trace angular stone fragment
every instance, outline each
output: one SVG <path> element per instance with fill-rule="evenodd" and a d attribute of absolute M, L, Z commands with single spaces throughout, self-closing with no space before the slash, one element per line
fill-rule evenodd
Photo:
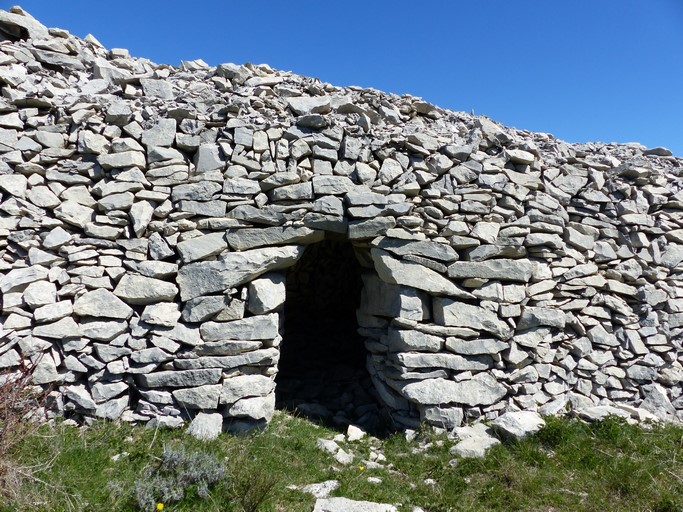
<path fill-rule="evenodd" d="M 458 255 L 454 249 L 448 245 L 429 241 L 412 241 L 393 239 L 386 237 L 379 242 L 378 247 L 384 250 L 400 256 L 413 255 L 434 259 L 439 261 L 448 262 L 454 261 L 458 259 Z"/>
<path fill-rule="evenodd" d="M 143 237 L 147 227 L 151 221 L 154 213 L 154 207 L 147 201 L 138 201 L 131 205 L 129 213 L 130 218 L 133 224 L 133 231 L 137 237 Z"/>
<path fill-rule="evenodd" d="M 129 319 L 133 313 L 133 309 L 111 292 L 105 289 L 97 289 L 85 293 L 77 298 L 74 303 L 73 312 L 79 316 L 86 316 L 110 318 L 121 319 Z"/>
<path fill-rule="evenodd" d="M 211 233 L 198 237 L 189 239 L 179 243 L 177 249 L 184 263 L 188 263 L 210 257 L 219 254 L 228 248 L 228 244 L 223 233 Z"/>
<path fill-rule="evenodd" d="M 449 277 L 457 279 L 473 278 L 490 279 L 495 279 L 505 281 L 529 282 L 532 274 L 532 266 L 530 261 L 525 260 L 497 259 L 487 260 L 488 261 L 478 262 L 458 261 L 452 264 L 448 268 L 448 273 Z"/>
<path fill-rule="evenodd" d="M 0 277 L 0 290 L 3 294 L 22 289 L 23 288 L 30 283 L 46 279 L 48 276 L 48 269 L 39 265 L 35 265 L 30 267 L 13 269 Z"/>
<path fill-rule="evenodd" d="M 261 315 L 272 311 L 276 309 L 284 303 L 286 291 L 285 288 L 285 278 L 284 274 L 276 273 L 271 273 L 249 282 L 247 308 L 252 314 Z"/>
<path fill-rule="evenodd" d="M 194 409 L 215 409 L 218 407 L 219 399 L 222 387 L 220 384 L 215 384 L 189 388 L 176 389 L 172 393 L 173 397 L 181 408 Z"/>
<path fill-rule="evenodd" d="M 301 256 L 304 250 L 304 246 L 289 246 L 280 248 L 269 248 L 257 249 L 241 252 L 224 253 L 218 261 L 191 263 L 180 268 L 178 275 L 178 284 L 180 288 L 182 301 L 186 301 L 200 296 L 223 291 L 229 288 L 243 284 L 269 271 L 286 268 L 294 264 Z"/>
<path fill-rule="evenodd" d="M 115 168 L 125 168 L 134 167 L 145 170 L 146 165 L 146 161 L 144 153 L 137 151 L 126 151 L 117 153 L 102 154 L 97 157 L 98 162 L 103 168 L 107 170 Z"/>
<path fill-rule="evenodd" d="M 222 370 L 217 368 L 212 368 L 208 369 L 184 370 L 176 370 L 157 372 L 146 374 L 140 374 L 135 376 L 137 383 L 142 386 L 155 388 L 162 387 L 184 388 L 201 386 L 204 385 L 217 384 L 222 375 Z"/>
<path fill-rule="evenodd" d="M 507 394 L 507 389 L 492 376 L 487 373 L 480 373 L 471 379 L 457 382 L 444 379 L 430 379 L 409 383 L 403 386 L 401 390 L 402 394 L 410 400 L 421 404 L 430 405 L 457 403 L 472 406 L 490 405 L 497 402 Z"/>
<path fill-rule="evenodd" d="M 82 229 L 87 223 L 91 222 L 94 214 L 94 209 L 81 205 L 74 201 L 67 200 L 61 203 L 54 211 L 56 217 L 61 220 L 69 224 L 73 225 Z"/>
<path fill-rule="evenodd" d="M 34 327 L 33 331 L 33 335 L 37 337 L 56 339 L 72 338 L 81 336 L 81 330 L 78 324 L 74 320 L 73 318 L 68 317 L 49 324 L 44 324 Z"/>
<path fill-rule="evenodd" d="M 506 340 L 510 338 L 513 332 L 510 326 L 499 318 L 495 313 L 483 308 L 445 298 L 436 297 L 433 302 L 434 316 L 435 321 L 441 325 L 460 327 L 466 327 L 489 332 L 501 339 Z"/>
<path fill-rule="evenodd" d="M 178 304 L 169 302 L 162 302 L 160 303 L 147 305 L 141 316 L 141 320 L 150 324 L 171 327 L 175 326 L 180 317 L 180 313 Z"/>
<path fill-rule="evenodd" d="M 113 293 L 118 297 L 129 304 L 140 305 L 153 304 L 157 302 L 170 302 L 174 300 L 178 292 L 178 288 L 174 284 L 156 279 L 130 274 L 125 274 L 120 280 Z"/>
<path fill-rule="evenodd" d="M 246 398 L 239 400 L 234 404 L 227 408 L 227 415 L 231 417 L 247 417 L 256 420 L 261 420 L 270 421 L 274 413 L 275 403 L 275 394 L 272 393 L 264 397 L 258 397 Z"/>
<path fill-rule="evenodd" d="M 80 323 L 81 329 L 81 334 L 87 338 L 100 341 L 111 341 L 119 335 L 124 333 L 128 328 L 128 323 L 124 320 L 111 320 L 105 321 L 94 318 L 90 318 L 86 319 L 81 319 Z"/>
<path fill-rule="evenodd" d="M 395 259 L 388 253 L 379 249 L 371 249 L 371 255 L 377 272 L 381 279 L 389 283 L 410 286 L 437 295 L 445 295 L 460 298 L 472 298 L 471 294 L 463 290 L 440 274 L 417 263 Z"/>
<path fill-rule="evenodd" d="M 172 145 L 176 134 L 176 121 L 172 119 L 161 118 L 152 128 L 145 130 L 142 134 L 142 143 L 149 148 L 156 147 L 168 147 Z"/>
<path fill-rule="evenodd" d="M 165 100 L 170 100 L 174 98 L 173 90 L 171 85 L 169 82 L 162 80 L 146 78 L 142 78 L 140 81 L 145 95 Z"/>
<path fill-rule="evenodd" d="M 36 281 L 28 285 L 24 291 L 23 295 L 24 303 L 31 308 L 35 308 L 53 303 L 56 301 L 57 291 L 55 284 L 47 281 Z"/>
<path fill-rule="evenodd" d="M 518 330 L 523 330 L 541 326 L 548 326 L 555 327 L 562 329 L 565 327 L 566 317 L 563 311 L 555 309 L 525 306 L 517 326 Z"/>
<path fill-rule="evenodd" d="M 209 441 L 218 437 L 222 431 L 223 423 L 223 416 L 219 413 L 206 413 L 200 412 L 195 416 L 187 430 L 187 433 L 199 440 L 204 441 Z"/>
<path fill-rule="evenodd" d="M 279 350 L 275 348 L 272 347 L 248 352 L 247 351 L 233 356 L 207 356 L 190 359 L 177 360 L 174 365 L 181 369 L 220 368 L 227 370 L 244 366 L 267 366 L 276 364 L 279 358 Z"/>
<path fill-rule="evenodd" d="M 538 413 L 531 411 L 518 411 L 514 412 L 508 412 L 495 419 L 491 424 L 494 430 L 503 436 L 509 438 L 520 440 L 528 436 L 536 433 L 545 425 L 545 421 Z"/>
<path fill-rule="evenodd" d="M 290 109 L 297 115 L 306 115 L 314 113 L 325 114 L 330 111 L 330 98 L 325 96 L 315 97 L 293 97 L 287 99 L 287 103 Z"/>
<path fill-rule="evenodd" d="M 224 379 L 220 399 L 220 404 L 233 404 L 239 400 L 250 397 L 266 396 L 272 392 L 275 388 L 275 383 L 271 378 L 260 375 L 243 375 Z"/>
<path fill-rule="evenodd" d="M 324 232 L 311 229 L 307 227 L 269 227 L 267 228 L 252 228 L 232 230 L 227 235 L 227 241 L 231 248 L 235 250 L 240 251 L 275 245 L 296 244 L 303 244 L 314 243 L 320 241 L 324 238 Z"/>
<path fill-rule="evenodd" d="M 224 340 L 257 340 L 274 339 L 278 334 L 278 314 L 269 314 L 267 315 L 251 317 L 245 319 L 228 322 L 206 322 L 201 325 L 200 332 L 204 341 L 208 342 Z"/>

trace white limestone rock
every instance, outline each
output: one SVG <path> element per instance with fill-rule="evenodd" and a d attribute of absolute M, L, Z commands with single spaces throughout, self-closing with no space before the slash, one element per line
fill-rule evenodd
<path fill-rule="evenodd" d="M 448 268 L 448 276 L 455 279 L 475 278 L 488 279 L 495 279 L 505 281 L 529 282 L 532 275 L 532 264 L 527 260 L 495 259 L 481 262 L 463 261 L 458 261 L 451 264 Z"/>
<path fill-rule="evenodd" d="M 256 316 L 230 322 L 205 322 L 200 327 L 200 333 L 205 342 L 210 342 L 224 340 L 255 340 L 274 339 L 278 334 L 278 314 L 271 314 L 260 316 Z"/>
<path fill-rule="evenodd" d="M 246 307 L 252 313 L 256 315 L 261 315 L 275 310 L 281 306 L 284 302 L 286 293 L 285 284 L 285 276 L 281 273 L 271 273 L 262 276 L 250 282 L 248 289 L 248 299 Z"/>
<path fill-rule="evenodd" d="M 495 419 L 491 424 L 492 428 L 498 433 L 504 437 L 520 440 L 529 435 L 537 433 L 545 425 L 545 421 L 538 413 L 531 411 L 518 411 L 514 412 L 508 412 Z"/>
<path fill-rule="evenodd" d="M 323 498 L 316 500 L 313 512 L 399 512 L 395 506 L 388 504 L 365 501 L 356 501 L 341 497 Z"/>
<path fill-rule="evenodd" d="M 371 249 L 371 255 L 377 272 L 381 279 L 389 283 L 413 287 L 437 295 L 444 295 L 459 298 L 472 298 L 471 294 L 461 289 L 439 273 L 413 262 L 394 259 L 388 252 L 377 249 Z"/>
<path fill-rule="evenodd" d="M 490 405 L 497 402 L 508 393 L 507 388 L 488 373 L 483 372 L 476 375 L 471 379 L 457 382 L 440 378 L 412 382 L 402 386 L 401 393 L 410 400 L 425 405 L 436 405 L 454 403 L 471 406 Z"/>
<path fill-rule="evenodd" d="M 186 265 L 179 269 L 177 282 L 180 288 L 181 300 L 186 301 L 200 296 L 222 291 L 248 282 L 267 272 L 286 268 L 294 264 L 302 256 L 305 246 L 288 246 L 257 249 L 240 252 L 223 253 L 218 261 L 197 262 Z"/>
<path fill-rule="evenodd" d="M 222 375 L 222 370 L 215 368 L 208 369 L 186 370 L 171 370 L 137 375 L 136 380 L 141 386 L 153 388 L 163 388 L 167 387 L 174 388 L 182 388 L 195 387 L 210 384 L 217 384 Z"/>
<path fill-rule="evenodd" d="M 232 405 L 228 406 L 226 412 L 229 417 L 247 417 L 254 420 L 261 420 L 270 421 L 274 413 L 275 403 L 275 394 L 271 393 L 263 397 L 258 397 L 244 398 L 239 400 Z"/>
<path fill-rule="evenodd" d="M 133 309 L 115 295 L 110 291 L 102 288 L 87 292 L 80 296 L 74 301 L 73 310 L 74 314 L 81 316 L 89 316 L 93 317 L 121 319 L 128 320 L 133 314 Z"/>
<path fill-rule="evenodd" d="M 146 306 L 141 316 L 142 321 L 150 324 L 171 327 L 175 326 L 179 319 L 181 314 L 178 304 L 171 302 L 159 302 L 161 303 L 151 304 Z"/>
<path fill-rule="evenodd" d="M 187 388 L 177 389 L 172 392 L 173 397 L 181 408 L 192 409 L 217 409 L 222 387 L 220 383 L 214 385 L 208 385 L 191 388 Z"/>
<path fill-rule="evenodd" d="M 202 441 L 209 441 L 217 438 L 223 430 L 223 416 L 219 413 L 209 413 L 199 412 L 194 418 L 187 429 L 187 433 Z"/>
<path fill-rule="evenodd" d="M 511 327 L 490 310 L 445 298 L 436 297 L 433 301 L 433 307 L 434 319 L 438 324 L 448 326 L 465 327 L 489 332 L 502 340 L 508 340 L 513 334 Z"/>
<path fill-rule="evenodd" d="M 153 304 L 159 302 L 170 302 L 174 300 L 178 292 L 178 288 L 174 284 L 160 280 L 137 275 L 125 274 L 121 279 L 112 293 L 127 303 L 134 305 L 142 305 Z"/>

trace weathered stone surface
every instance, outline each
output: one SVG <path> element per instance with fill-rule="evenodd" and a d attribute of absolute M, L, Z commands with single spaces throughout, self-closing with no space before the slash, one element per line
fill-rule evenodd
<path fill-rule="evenodd" d="M 146 306 L 141 316 L 142 321 L 150 324 L 171 327 L 175 326 L 181 314 L 177 303 L 161 303 L 153 304 Z"/>
<path fill-rule="evenodd" d="M 180 407 L 190 409 L 217 409 L 222 387 L 219 383 L 214 385 L 208 385 L 190 388 L 177 389 L 172 392 L 174 398 Z"/>
<path fill-rule="evenodd" d="M 317 97 L 301 97 L 293 97 L 287 99 L 287 103 L 290 109 L 297 115 L 306 115 L 316 113 L 324 114 L 330 111 L 330 98 L 325 96 Z"/>
<path fill-rule="evenodd" d="M 224 379 L 220 399 L 221 404 L 232 404 L 241 399 L 251 397 L 266 396 L 272 392 L 275 388 L 275 383 L 271 378 L 259 375 L 244 375 L 235 377 Z"/>
<path fill-rule="evenodd" d="M 532 266 L 530 262 L 526 260 L 495 259 L 481 262 L 477 262 L 459 261 L 452 264 L 448 267 L 448 273 L 449 277 L 457 279 L 471 278 L 494 279 L 508 281 L 529 282 L 532 274 Z"/>
<path fill-rule="evenodd" d="M 178 289 L 174 284 L 156 279 L 136 275 L 126 274 L 121 279 L 112 293 L 129 304 L 138 305 L 152 304 L 162 301 L 173 301 L 178 293 Z"/>
<path fill-rule="evenodd" d="M 270 273 L 254 280 L 249 283 L 247 308 L 252 314 L 259 315 L 268 313 L 276 309 L 284 303 L 286 294 L 284 274 L 278 273 Z"/>
<path fill-rule="evenodd" d="M 504 437 L 520 440 L 529 435 L 536 433 L 545 425 L 545 421 L 538 413 L 531 411 L 518 411 L 516 412 L 508 412 L 495 419 L 491 424 L 494 430 Z"/>
<path fill-rule="evenodd" d="M 184 263 L 188 263 L 199 260 L 205 259 L 218 254 L 227 249 L 228 244 L 223 233 L 213 233 L 202 236 L 186 240 L 177 244 L 177 249 Z"/>
<path fill-rule="evenodd" d="M 85 293 L 76 299 L 73 306 L 73 313 L 79 316 L 85 316 L 100 317 L 122 319 L 129 319 L 133 314 L 132 308 L 125 303 L 111 292 L 105 289 L 98 289 Z"/>
<path fill-rule="evenodd" d="M 231 356 L 207 356 L 190 359 L 177 360 L 175 363 L 176 368 L 187 369 L 216 368 L 231 369 L 243 366 L 266 366 L 274 364 L 279 360 L 279 351 L 273 347 L 246 352 Z"/>
<path fill-rule="evenodd" d="M 35 265 L 30 267 L 13 269 L 0 277 L 0 291 L 4 294 L 23 288 L 29 284 L 38 281 L 46 279 L 48 276 L 48 269 L 39 265 Z"/>
<path fill-rule="evenodd" d="M 200 440 L 205 441 L 209 441 L 218 437 L 222 431 L 223 423 L 223 416 L 219 413 L 206 413 L 200 412 L 195 416 L 187 430 L 187 433 Z"/>
<path fill-rule="evenodd" d="M 277 245 L 298 244 L 313 243 L 321 241 L 324 237 L 324 232 L 315 230 L 305 227 L 272 227 L 268 228 L 248 229 L 242 229 L 229 232 L 227 236 L 227 241 L 231 248 L 238 251 L 244 251 L 261 247 Z"/>
<path fill-rule="evenodd" d="M 263 420 L 270 421 L 274 413 L 275 403 L 275 394 L 272 393 L 264 397 L 243 398 L 227 408 L 227 415 L 231 417 L 247 417 L 254 420 Z"/>
<path fill-rule="evenodd" d="M 274 339 L 278 334 L 278 314 L 267 314 L 269 315 L 250 317 L 245 319 L 228 322 L 206 322 L 201 325 L 200 330 L 202 337 L 206 342 L 210 342 L 224 340 L 253 340 Z"/>
<path fill-rule="evenodd" d="M 313 512 L 398 512 L 398 510 L 394 505 L 364 501 L 356 501 L 341 497 L 323 498 L 316 500 Z"/>
<path fill-rule="evenodd" d="M 372 249 L 371 253 L 375 267 L 380 278 L 389 283 L 410 286 L 437 295 L 445 295 L 460 298 L 468 298 L 472 296 L 438 273 L 419 264 L 407 261 L 398 260 L 392 257 L 387 252 L 377 249 Z"/>
<path fill-rule="evenodd" d="M 67 317 L 52 323 L 39 325 L 33 329 L 33 336 L 55 339 L 60 339 L 77 337 L 81 337 L 81 328 L 72 317 Z"/>
<path fill-rule="evenodd" d="M 182 267 L 179 271 L 178 278 L 178 284 L 180 288 L 181 300 L 185 301 L 199 296 L 222 291 L 249 281 L 269 271 L 287 268 L 296 262 L 304 252 L 304 246 L 287 246 L 289 247 L 256 249 L 237 253 L 227 253 L 222 255 L 219 261 L 193 263 Z"/>
<path fill-rule="evenodd" d="M 480 373 L 471 379 L 457 382 L 444 379 L 428 379 L 407 384 L 402 387 L 401 391 L 408 399 L 421 404 L 432 405 L 455 403 L 472 406 L 489 405 L 495 403 L 507 394 L 507 389 L 488 373 Z"/>
<path fill-rule="evenodd" d="M 511 328 L 494 313 L 486 309 L 460 302 L 454 301 L 450 299 L 436 297 L 433 302 L 435 321 L 440 325 L 472 328 L 489 332 L 501 339 L 507 340 L 511 337 L 513 332 Z"/>
<path fill-rule="evenodd" d="M 180 388 L 194 387 L 213 384 L 217 384 L 222 375 L 222 370 L 215 368 L 208 369 L 184 370 L 174 370 L 158 372 L 147 374 L 141 374 L 136 376 L 136 381 L 141 385 L 145 387 L 157 388 L 161 387 Z"/>

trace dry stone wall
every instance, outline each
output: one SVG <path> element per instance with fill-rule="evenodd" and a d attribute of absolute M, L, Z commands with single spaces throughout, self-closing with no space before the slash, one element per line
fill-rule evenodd
<path fill-rule="evenodd" d="M 423 421 L 452 428 L 468 418 L 494 418 L 508 410 L 537 410 L 550 414 L 572 409 L 617 412 L 635 417 L 683 418 L 683 194 L 682 161 L 663 148 L 647 149 L 639 144 L 567 144 L 548 135 L 506 128 L 486 118 L 444 110 L 415 98 L 354 87 L 339 87 L 265 66 L 224 64 L 213 68 L 198 60 L 175 67 L 130 57 L 125 49 L 106 50 L 91 35 L 81 40 L 60 29 L 48 29 L 17 8 L 0 13 L 0 290 L 2 297 L 0 368 L 10 373 L 22 364 L 35 365 L 34 385 L 52 388 L 48 405 L 52 413 L 173 425 L 198 411 L 220 412 L 233 428 L 267 422 L 273 414 L 286 289 L 282 277 L 310 245 L 333 235 L 350 241 L 363 268 L 363 291 L 357 317 L 375 392 L 398 425 L 411 426 Z"/>

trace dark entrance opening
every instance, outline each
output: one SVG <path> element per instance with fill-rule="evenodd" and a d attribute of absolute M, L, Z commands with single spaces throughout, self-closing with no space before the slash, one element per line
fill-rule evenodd
<path fill-rule="evenodd" d="M 362 286 L 361 267 L 354 254 L 354 247 L 346 240 L 329 239 L 310 245 L 296 265 L 287 272 L 286 295 L 279 370 L 276 380 L 277 406 L 297 413 L 336 428 L 343 428 L 349 424 L 359 425 L 370 431 L 376 430 L 380 410 L 366 365 L 367 352 L 362 338 L 357 331 L 356 311 L 359 305 Z"/>

